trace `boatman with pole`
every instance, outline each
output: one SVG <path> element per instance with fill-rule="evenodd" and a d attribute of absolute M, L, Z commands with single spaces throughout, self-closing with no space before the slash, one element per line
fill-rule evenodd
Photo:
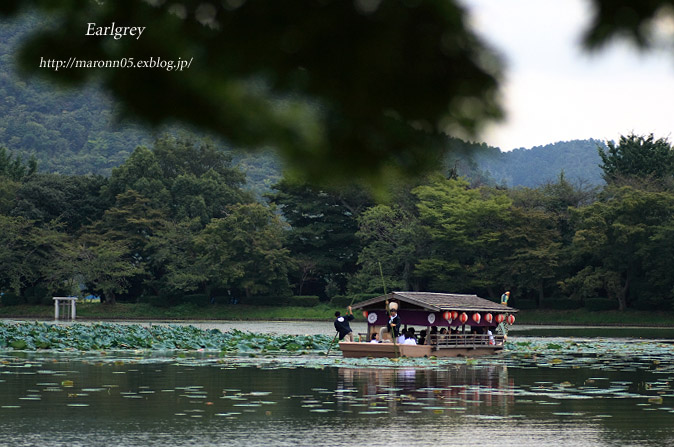
<path fill-rule="evenodd" d="M 508 301 L 510 296 L 510 291 L 506 291 L 501 297 L 501 304 L 507 306 Z"/>
<path fill-rule="evenodd" d="M 340 341 L 353 342 L 354 340 L 352 330 L 349 324 L 350 321 L 354 320 L 354 318 L 351 306 L 348 306 L 346 315 L 341 317 L 341 313 L 338 311 L 335 312 L 335 317 L 334 326 L 339 336 Z"/>

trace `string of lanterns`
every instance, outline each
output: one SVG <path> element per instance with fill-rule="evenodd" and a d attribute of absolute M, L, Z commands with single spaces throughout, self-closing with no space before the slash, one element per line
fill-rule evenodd
<path fill-rule="evenodd" d="M 503 314 L 498 314 L 494 317 L 491 313 L 486 313 L 483 318 L 479 311 L 472 314 L 471 318 L 474 323 L 479 324 L 482 318 L 488 323 L 492 323 L 494 320 L 498 325 L 505 321 L 508 325 L 513 325 L 515 321 L 515 316 L 512 314 L 507 315 Z M 444 311 L 442 317 L 450 323 L 454 320 L 458 318 L 461 323 L 463 324 L 467 323 L 469 318 L 465 311 L 460 314 L 456 311 Z M 365 309 L 362 313 L 363 317 L 367 319 L 369 314 Z"/>

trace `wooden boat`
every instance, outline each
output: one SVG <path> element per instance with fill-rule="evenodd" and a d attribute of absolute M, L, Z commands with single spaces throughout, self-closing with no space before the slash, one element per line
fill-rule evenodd
<path fill-rule="evenodd" d="M 420 292 L 394 292 L 355 304 L 351 307 L 355 310 L 361 309 L 368 322 L 368 334 L 359 334 L 361 342 L 339 342 L 343 357 L 455 357 L 459 356 L 472 357 L 494 354 L 503 349 L 507 336 L 507 326 L 514 324 L 514 315 L 519 310 L 474 295 Z M 381 332 L 382 327 L 386 327 L 388 316 L 386 309 L 386 301 L 397 304 L 402 326 L 424 327 L 429 334 L 434 326 L 440 331 L 443 327 L 448 329 L 448 334 L 427 335 L 425 345 L 411 345 L 394 343 L 389 339 L 379 343 L 370 343 L 371 334 Z"/>

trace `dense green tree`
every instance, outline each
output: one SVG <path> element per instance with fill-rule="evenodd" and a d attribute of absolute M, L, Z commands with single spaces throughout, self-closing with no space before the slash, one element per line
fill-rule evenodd
<path fill-rule="evenodd" d="M 427 288 L 434 290 L 470 291 L 496 282 L 497 278 L 489 277 L 489 272 L 484 268 L 495 255 L 495 251 L 504 236 L 504 231 L 508 225 L 508 211 L 511 206 L 511 201 L 503 192 L 486 188 L 470 189 L 468 183 L 462 179 L 438 179 L 430 184 L 417 187 L 414 191 L 418 198 L 418 210 L 423 227 L 431 237 L 433 249 L 425 258 L 420 260 L 417 269 L 427 280 Z"/>
<path fill-rule="evenodd" d="M 95 250 L 102 250 L 110 244 L 115 242 L 119 243 L 119 248 L 115 252 L 115 258 L 106 260 L 106 262 L 117 262 L 116 257 L 121 257 L 120 261 L 130 264 L 133 268 L 125 268 L 124 278 L 119 287 L 109 289 L 109 293 L 114 294 L 112 300 L 133 298 L 143 292 L 143 283 L 149 279 L 148 263 L 153 255 L 150 245 L 151 238 L 164 227 L 166 218 L 164 211 L 153 207 L 150 200 L 132 189 L 117 195 L 114 205 L 105 211 L 101 219 L 90 226 L 82 237 L 83 243 L 88 243 L 87 247 L 93 247 L 91 254 L 87 254 L 84 258 L 95 260 L 103 256 Z M 127 297 L 119 294 L 129 291 L 131 296 Z M 129 278 L 127 272 L 133 272 L 135 276 Z"/>
<path fill-rule="evenodd" d="M 667 234 L 662 232 L 670 226 L 674 215 L 674 195 L 666 192 L 652 192 L 625 186 L 609 188 L 604 192 L 602 199 L 589 206 L 577 211 L 580 221 L 574 240 L 574 254 L 582 258 L 587 265 L 593 267 L 593 271 L 583 270 L 591 278 L 602 278 L 602 287 L 596 293 L 605 293 L 608 297 L 617 300 L 620 310 L 627 309 L 629 296 L 639 299 L 639 290 L 632 287 L 634 281 L 645 274 L 645 264 L 648 257 L 660 249 L 659 238 Z M 596 284 L 597 280 L 583 281 L 583 284 Z M 589 291 L 580 291 L 587 296 Z"/>
<path fill-rule="evenodd" d="M 199 142 L 189 139 L 164 137 L 157 140 L 151 150 L 140 146 L 123 165 L 113 170 L 106 193 L 110 196 L 122 193 L 128 189 L 133 189 L 149 199 L 154 208 L 163 209 L 168 218 L 178 221 L 184 219 L 199 218 L 204 226 L 212 218 L 223 217 L 227 206 L 237 203 L 252 201 L 252 195 L 242 190 L 246 175 L 232 166 L 232 157 L 207 142 Z"/>
<path fill-rule="evenodd" d="M 147 287 L 152 290 L 155 295 L 165 294 L 169 291 L 173 293 L 185 293 L 199 291 L 206 292 L 210 287 L 207 272 L 199 262 L 204 254 L 197 249 L 196 240 L 202 226 L 198 219 L 191 219 L 178 222 L 166 221 L 163 226 L 150 237 L 148 248 L 153 253 L 149 261 L 152 274 L 152 278 L 146 282 Z"/>
<path fill-rule="evenodd" d="M 81 241 L 77 251 L 77 274 L 83 281 L 88 291 L 100 295 L 103 303 L 115 304 L 118 296 L 128 291 L 133 278 L 144 273 L 143 267 L 128 257 L 129 249 L 122 241 L 107 239 L 103 237 L 97 238 L 87 237 L 85 241 Z"/>
<path fill-rule="evenodd" d="M 485 276 L 491 279 L 493 283 L 484 285 L 492 297 L 497 298 L 492 289 L 496 285 L 502 285 L 517 292 L 511 304 L 517 306 L 518 297 L 528 298 L 532 297 L 542 304 L 548 293 L 557 294 L 556 280 L 562 255 L 562 247 L 561 236 L 554 216 L 543 211 L 514 207 L 509 214 L 507 225 L 503 232 L 500 242 L 495 248 L 494 257 L 485 263 L 485 269 L 491 273 Z"/>
<path fill-rule="evenodd" d="M 37 170 L 37 161 L 35 157 L 31 156 L 28 163 L 24 164 L 21 157 L 11 154 L 5 147 L 0 147 L 0 177 L 4 177 L 14 181 L 19 181 L 28 176 L 34 174 Z"/>
<path fill-rule="evenodd" d="M 5 215 L 9 215 L 16 202 L 16 194 L 21 185 L 20 183 L 9 179 L 0 177 L 0 214 Z"/>
<path fill-rule="evenodd" d="M 608 141 L 605 152 L 602 148 L 598 149 L 602 162 L 601 168 L 604 172 L 603 177 L 608 182 L 634 177 L 644 179 L 654 179 L 661 180 L 671 178 L 674 173 L 674 151 L 666 138 L 655 139 L 652 133 L 647 137 L 631 134 L 627 136 L 621 136 L 618 144 Z"/>
<path fill-rule="evenodd" d="M 369 195 L 363 190 L 353 186 L 330 190 L 313 186 L 303 182 L 285 179 L 273 187 L 277 191 L 268 197 L 276 204 L 290 226 L 287 245 L 298 268 L 291 277 L 297 294 L 308 294 L 325 295 L 325 288 L 328 283 L 335 284 L 338 292 L 343 294 L 349 276 L 357 270 L 357 263 L 360 245 L 356 236 L 358 229 L 357 217 L 372 202 Z"/>
<path fill-rule="evenodd" d="M 284 225 L 272 210 L 260 204 L 237 204 L 229 207 L 227 216 L 212 220 L 196 238 L 195 245 L 199 257 L 196 262 L 200 270 L 206 274 L 209 283 L 213 286 L 232 290 L 236 294 L 243 294 L 247 297 L 258 295 L 270 295 L 283 296 L 289 294 L 288 271 L 290 260 L 288 250 L 283 247 Z"/>
<path fill-rule="evenodd" d="M 430 239 L 422 229 L 418 217 L 412 210 L 408 210 L 398 205 L 378 205 L 368 209 L 359 216 L 359 229 L 357 234 L 363 247 L 358 260 L 361 269 L 351 282 L 350 287 L 353 291 L 370 293 L 383 292 L 384 285 L 388 290 L 420 290 L 421 286 L 415 272 L 415 266 L 428 250 Z M 384 284 L 380 275 L 384 275 Z"/>
<path fill-rule="evenodd" d="M 54 220 L 59 220 L 65 224 L 65 230 L 70 234 L 74 234 L 83 226 L 100 219 L 104 211 L 110 204 L 106 198 L 101 196 L 101 189 L 106 184 L 107 180 L 100 176 L 67 176 L 55 174 L 35 174 L 24 180 L 16 192 L 15 202 L 11 211 L 12 215 L 25 217 L 40 225 Z"/>
<path fill-rule="evenodd" d="M 63 232 L 59 225 L 54 223 L 38 226 L 32 221 L 23 217 L 13 217 L 0 215 L 0 273 L 0 289 L 4 291 L 11 291 L 18 294 L 27 288 L 39 284 L 51 291 L 60 290 L 73 276 L 70 238 Z"/>

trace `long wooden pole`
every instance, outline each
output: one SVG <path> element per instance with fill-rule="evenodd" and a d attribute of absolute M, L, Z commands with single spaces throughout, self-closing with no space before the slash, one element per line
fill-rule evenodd
<path fill-rule="evenodd" d="M 329 356 L 329 354 L 334 343 L 339 333 L 340 332 L 336 332 L 336 333 L 331 342 L 329 346 L 329 348 L 326 354 L 326 356 Z"/>
<path fill-rule="evenodd" d="M 399 357 L 399 351 L 396 338 L 394 329 L 392 327 L 390 333 L 394 346 L 394 350 L 396 358 Z M 378 262 L 379 265 L 380 275 L 382 282 L 384 293 L 386 296 L 387 294 L 386 286 L 385 282 L 381 262 Z M 386 298 L 385 304 L 387 317 L 390 319 L 390 311 L 389 302 Z M 398 329 L 400 328 L 395 328 Z"/>

